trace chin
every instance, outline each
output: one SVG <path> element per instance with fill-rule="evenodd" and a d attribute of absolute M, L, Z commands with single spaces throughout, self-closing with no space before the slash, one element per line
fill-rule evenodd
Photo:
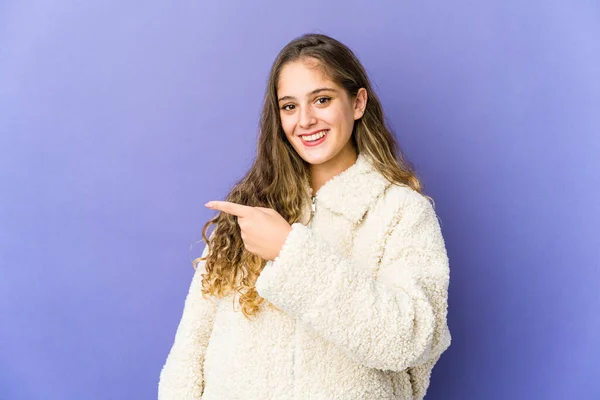
<path fill-rule="evenodd" d="M 332 159 L 335 155 L 328 153 L 326 154 L 305 154 L 300 156 L 308 163 L 312 165 L 317 165 L 322 164 Z"/>

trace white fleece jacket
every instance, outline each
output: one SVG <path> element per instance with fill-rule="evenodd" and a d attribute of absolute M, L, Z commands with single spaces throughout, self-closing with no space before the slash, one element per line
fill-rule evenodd
<path fill-rule="evenodd" d="M 257 293 L 282 311 L 263 307 L 257 318 L 249 322 L 239 310 L 238 298 L 204 299 L 201 293 L 201 274 L 205 271 L 200 263 L 192 280 L 174 342 L 160 374 L 158 400 L 178 400 L 279 399 L 283 400 L 328 399 L 359 400 L 374 399 L 424 399 L 432 368 L 450 344 L 451 336 L 447 326 L 447 302 L 449 279 L 449 264 L 444 242 L 435 212 L 428 200 L 407 186 L 389 183 L 371 164 L 367 156 L 361 152 L 355 164 L 328 181 L 316 194 L 316 210 L 308 228 L 306 224 L 311 213 L 308 203 L 302 223 L 294 223 L 277 259 L 267 262 L 256 283 Z"/>

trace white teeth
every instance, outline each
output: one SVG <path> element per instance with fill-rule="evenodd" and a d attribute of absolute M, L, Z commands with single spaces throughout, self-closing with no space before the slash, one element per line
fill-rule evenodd
<path fill-rule="evenodd" d="M 309 141 L 308 142 L 317 140 L 325 136 L 326 132 L 325 130 L 324 130 L 309 136 L 304 136 L 300 137 L 305 141 Z"/>

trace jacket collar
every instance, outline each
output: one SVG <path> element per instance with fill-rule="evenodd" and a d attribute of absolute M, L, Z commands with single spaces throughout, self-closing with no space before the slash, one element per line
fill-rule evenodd
<path fill-rule="evenodd" d="M 340 214 L 354 223 L 359 221 L 378 197 L 383 194 L 385 190 L 391 183 L 373 166 L 371 158 L 365 153 L 359 153 L 356 162 L 345 170 L 328 180 L 316 193 L 316 204 L 317 208 L 324 207 L 336 214 Z M 312 194 L 312 188 L 308 186 L 309 194 Z"/>

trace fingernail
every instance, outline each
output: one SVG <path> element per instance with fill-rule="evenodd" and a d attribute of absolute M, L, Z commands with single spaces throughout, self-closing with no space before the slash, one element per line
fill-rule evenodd
<path fill-rule="evenodd" d="M 207 207 L 212 207 L 213 205 L 213 203 L 209 201 L 210 202 L 208 202 L 204 205 Z"/>

